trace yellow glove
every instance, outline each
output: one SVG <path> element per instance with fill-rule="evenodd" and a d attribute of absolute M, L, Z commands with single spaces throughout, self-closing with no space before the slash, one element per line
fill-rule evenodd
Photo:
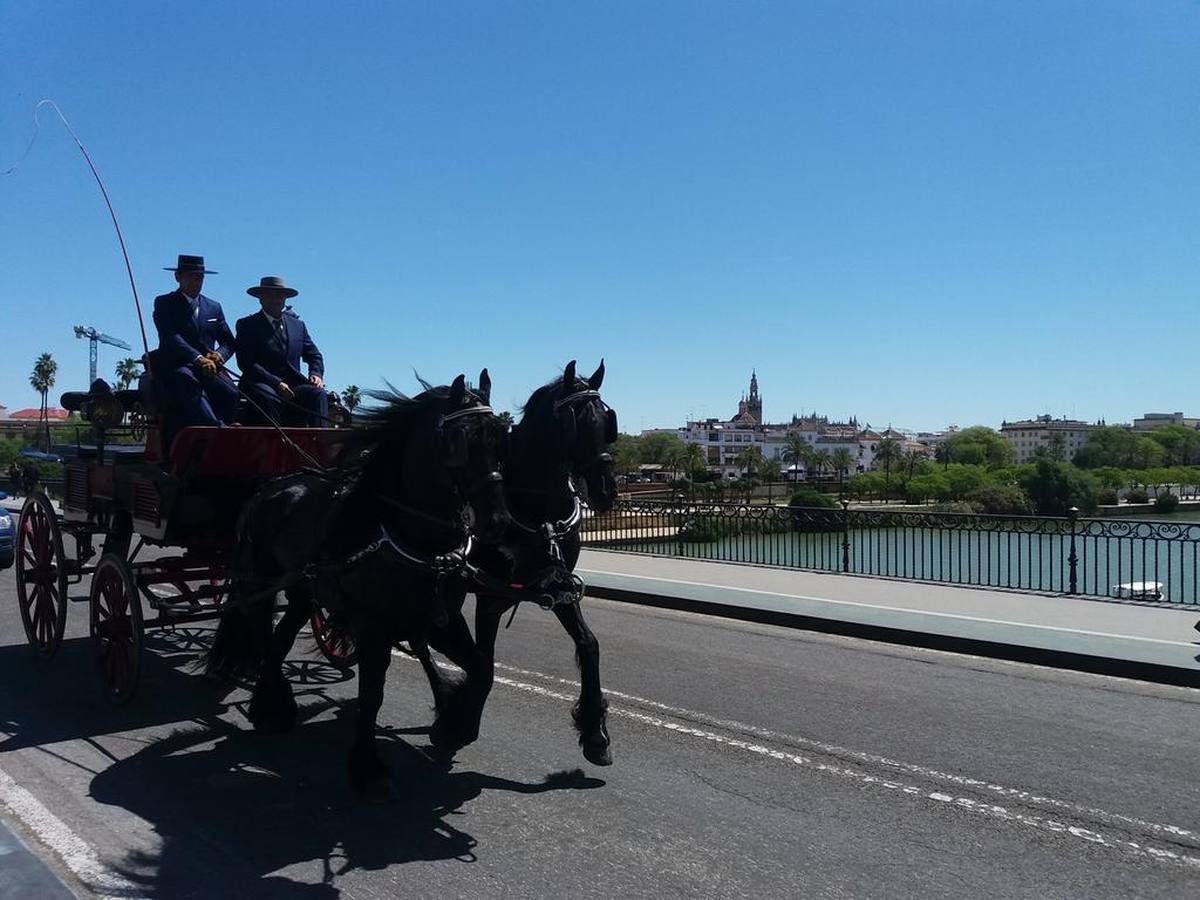
<path fill-rule="evenodd" d="M 200 370 L 202 374 L 214 376 L 218 373 L 217 364 L 210 358 L 206 356 L 200 356 L 195 362 L 195 366 Z"/>

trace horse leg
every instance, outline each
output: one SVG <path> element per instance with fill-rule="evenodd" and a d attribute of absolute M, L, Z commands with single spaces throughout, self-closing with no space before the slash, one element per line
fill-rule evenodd
<path fill-rule="evenodd" d="M 408 641 L 411 653 L 419 662 L 430 686 L 435 712 L 440 715 L 445 709 L 445 695 L 450 683 L 443 675 L 431 657 L 428 640 L 413 638 Z"/>
<path fill-rule="evenodd" d="M 581 675 L 581 695 L 572 710 L 572 717 L 579 736 L 580 745 L 585 758 L 594 764 L 604 766 L 613 764 L 607 727 L 607 702 L 601 690 L 599 642 L 585 622 L 578 602 L 555 607 L 554 611 L 560 622 L 576 644 L 576 659 Z"/>
<path fill-rule="evenodd" d="M 444 701 L 430 730 L 430 742 L 439 750 L 453 752 L 475 741 L 478 736 L 483 704 L 491 685 L 491 666 L 486 665 L 474 641 L 462 611 L 450 612 L 447 624 L 429 633 L 429 644 L 465 671 L 466 678 L 454 681 L 446 680 L 443 690 Z"/>
<path fill-rule="evenodd" d="M 394 788 L 387 769 L 380 755 L 376 739 L 377 717 L 382 704 L 386 673 L 391 661 L 391 643 L 384 636 L 370 634 L 366 629 L 356 629 L 355 634 L 358 653 L 358 709 L 353 742 L 348 760 L 348 774 L 352 785 L 370 799 L 381 800 L 393 796 Z"/>
<path fill-rule="evenodd" d="M 293 646 L 299 631 L 308 618 L 311 604 L 309 593 L 303 587 L 293 586 L 284 591 L 288 602 L 284 615 L 273 632 L 261 672 L 251 699 L 248 715 L 256 730 L 271 733 L 283 733 L 291 730 L 298 715 L 298 709 L 291 685 L 282 674 L 282 665 Z"/>

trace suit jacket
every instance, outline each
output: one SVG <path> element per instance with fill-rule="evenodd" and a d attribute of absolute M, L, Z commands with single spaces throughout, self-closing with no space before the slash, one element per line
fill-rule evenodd
<path fill-rule="evenodd" d="M 193 317 L 191 305 L 181 290 L 155 297 L 153 317 L 158 333 L 160 357 L 172 368 L 188 365 L 207 351 L 217 350 L 226 362 L 234 353 L 234 339 L 219 303 L 201 294 L 198 299 L 199 313 Z"/>
<path fill-rule="evenodd" d="M 301 373 L 299 366 L 301 359 L 306 363 L 311 374 L 324 376 L 323 357 L 309 335 L 305 324 L 293 312 L 285 311 L 282 317 L 287 341 L 281 340 L 270 320 L 261 312 L 239 319 L 236 324 L 237 361 L 244 381 L 265 383 L 273 387 L 283 381 L 292 387 L 308 382 L 307 377 Z"/>

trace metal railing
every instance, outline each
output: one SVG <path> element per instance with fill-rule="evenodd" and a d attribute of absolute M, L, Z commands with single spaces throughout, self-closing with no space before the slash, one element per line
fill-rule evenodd
<path fill-rule="evenodd" d="M 582 536 L 585 546 L 677 557 L 898 578 L 996 588 L 1194 604 L 1200 603 L 1200 523 L 1066 517 L 1007 516 L 832 508 L 756 506 L 644 500 L 619 501 L 610 512 L 586 519 Z"/>

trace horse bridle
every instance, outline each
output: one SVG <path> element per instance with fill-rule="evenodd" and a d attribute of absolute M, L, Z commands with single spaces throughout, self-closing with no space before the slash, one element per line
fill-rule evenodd
<path fill-rule="evenodd" d="M 445 427 L 446 423 L 474 415 L 494 415 L 494 410 L 488 405 L 480 405 L 465 408 L 444 414 L 440 417 L 435 425 L 435 429 L 446 455 L 447 460 L 458 458 L 460 450 L 453 445 L 454 439 L 450 437 Z M 464 498 L 470 498 L 502 481 L 502 475 L 497 468 L 474 481 L 469 481 L 460 488 L 456 479 L 451 479 Z M 459 431 L 455 434 L 464 434 L 464 444 L 461 450 L 463 465 L 466 461 L 465 433 Z M 499 452 L 496 457 L 498 464 L 503 453 Z"/>
<path fill-rule="evenodd" d="M 616 440 L 618 433 L 617 413 L 602 399 L 599 390 L 588 388 L 570 394 L 555 401 L 552 408 L 556 416 L 562 416 L 561 411 L 565 406 L 571 417 L 569 425 L 564 424 L 564 430 L 574 435 L 577 429 L 576 402 L 582 400 L 594 400 L 598 401 L 604 413 L 605 437 L 604 448 Z M 592 461 L 580 466 L 580 470 L 584 472 L 612 458 L 603 448 Z"/>

